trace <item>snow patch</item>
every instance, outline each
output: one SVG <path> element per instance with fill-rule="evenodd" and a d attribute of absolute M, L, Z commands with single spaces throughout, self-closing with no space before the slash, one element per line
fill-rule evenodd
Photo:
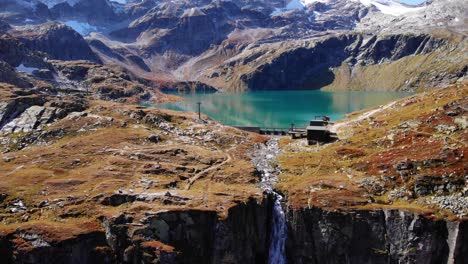
<path fill-rule="evenodd" d="M 290 0 L 287 5 L 283 8 L 277 8 L 269 15 L 271 16 L 275 16 L 280 14 L 284 12 L 295 10 L 302 10 L 306 8 L 306 6 L 307 6 L 315 2 L 319 2 L 326 3 L 330 1 L 331 0 Z"/>
<path fill-rule="evenodd" d="M 111 0 L 111 2 L 116 2 L 120 4 L 127 4 L 128 2 L 128 0 Z"/>
<path fill-rule="evenodd" d="M 40 69 L 32 67 L 27 67 L 23 64 L 22 64 L 17 67 L 16 68 L 17 71 L 31 74 L 35 71 Z"/>
<path fill-rule="evenodd" d="M 425 9 L 425 7 L 414 7 L 402 4 L 398 2 L 390 0 L 352 0 L 356 2 L 358 1 L 362 4 L 366 6 L 374 6 L 382 12 L 382 13 L 395 16 L 400 16 L 408 13 L 415 12 Z"/>
<path fill-rule="evenodd" d="M 329 3 L 328 2 L 330 1 L 328 0 L 301 0 L 302 3 L 306 6 L 311 4 L 315 2 Z"/>
<path fill-rule="evenodd" d="M 271 16 L 275 16 L 287 11 L 298 10 L 303 10 L 305 7 L 304 3 L 302 1 L 298 0 L 292 0 L 283 8 L 277 8 L 269 15 Z"/>
<path fill-rule="evenodd" d="M 94 31 L 97 31 L 97 27 L 91 25 L 85 22 L 81 22 L 73 20 L 68 20 L 70 21 L 64 21 L 63 23 L 68 26 L 72 28 L 80 34 L 80 35 L 85 36 Z"/>

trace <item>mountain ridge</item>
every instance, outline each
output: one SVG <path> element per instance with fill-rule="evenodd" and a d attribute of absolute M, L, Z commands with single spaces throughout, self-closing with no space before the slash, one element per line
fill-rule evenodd
<path fill-rule="evenodd" d="M 56 1 L 48 2 L 50 9 L 41 16 L 34 12 L 28 13 L 14 7 L 21 2 L 24 9 L 36 3 L 35 9 L 44 4 L 31 0 L 28 6 L 21 1 L 7 0 L 7 8 L 14 11 L 2 14 L 3 20 L 13 25 L 17 31 L 22 29 L 18 25 L 40 23 L 50 20 L 57 20 L 70 26 L 83 35 L 94 53 L 107 64 L 117 65 L 126 69 L 156 85 L 160 82 L 204 82 L 219 89 L 240 89 L 242 83 L 230 84 L 230 79 L 224 82 L 212 81 L 210 77 L 218 69 L 229 62 L 222 56 L 214 55 L 222 50 L 232 57 L 241 56 L 254 45 L 262 45 L 270 43 L 286 43 L 320 39 L 327 35 L 331 38 L 338 34 L 367 34 L 377 36 L 391 34 L 437 35 L 437 31 L 443 28 L 465 38 L 466 4 L 452 0 L 439 0 L 428 2 L 417 7 L 411 7 L 391 1 L 350 1 L 340 0 L 318 1 L 302 1 L 296 0 L 287 3 L 278 0 L 264 1 L 215 1 L 201 0 L 188 2 L 182 1 L 125 1 L 118 3 L 102 0 L 93 3 L 88 0 L 73 1 L 73 6 L 66 1 Z M 387 14 L 374 4 L 394 6 L 413 10 L 395 15 Z M 195 61 L 206 61 L 206 57 L 211 57 L 210 67 L 203 65 L 204 70 L 197 73 L 190 73 Z M 413 85 L 404 87 L 400 85 L 390 88 L 394 90 L 407 89 Z M 91 12 L 94 7 L 104 11 L 96 15 Z M 325 83 L 319 86 L 313 85 L 310 89 L 322 88 L 330 84 Z M 333 75 L 340 65 L 334 65 L 329 74 Z M 458 71 L 462 71 L 465 66 L 460 64 Z M 186 36 L 191 36 L 190 41 L 185 40 Z M 17 25 L 21 16 L 24 20 Z M 445 11 L 439 11 L 442 4 Z M 235 73 L 240 79 L 241 72 Z M 89 35 L 94 30 L 99 31 Z M 459 79 L 452 79 L 452 83 Z"/>

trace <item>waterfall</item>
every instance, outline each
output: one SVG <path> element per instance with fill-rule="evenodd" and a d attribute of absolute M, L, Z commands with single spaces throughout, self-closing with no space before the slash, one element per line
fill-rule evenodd
<path fill-rule="evenodd" d="M 276 158 L 281 152 L 279 148 L 279 138 L 272 137 L 266 144 L 258 145 L 256 146 L 254 151 L 250 155 L 252 161 L 260 175 L 261 180 L 260 187 L 274 198 L 274 204 L 272 208 L 271 231 L 268 259 L 268 264 L 286 264 L 285 246 L 287 235 L 287 228 L 285 215 L 281 203 L 283 198 L 281 195 L 274 191 L 273 187 L 278 181 L 278 174 L 281 172 L 276 161 Z"/>
<path fill-rule="evenodd" d="M 454 264 L 455 262 L 455 255 L 457 244 L 458 237 L 459 233 L 459 223 L 455 222 L 448 222 L 446 223 L 448 232 L 447 243 L 449 247 L 449 254 L 447 262 L 447 264 Z"/>
<path fill-rule="evenodd" d="M 278 194 L 274 193 L 275 198 L 275 202 L 273 208 L 272 217 L 271 238 L 270 236 L 271 243 L 269 249 L 269 255 L 268 264 L 282 264 L 286 263 L 285 248 L 285 244 L 287 236 L 287 229 L 285 215 L 283 210 L 281 204 L 282 197 Z"/>

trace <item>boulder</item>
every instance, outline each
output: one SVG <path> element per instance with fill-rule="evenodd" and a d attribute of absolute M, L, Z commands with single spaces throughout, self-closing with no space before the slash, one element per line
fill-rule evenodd
<path fill-rule="evenodd" d="M 153 134 L 149 136 L 148 135 L 147 139 L 149 142 L 156 143 L 160 142 L 160 136 L 156 134 Z"/>
<path fill-rule="evenodd" d="M 44 97 L 33 94 L 33 92 L 24 92 L 21 89 L 16 95 L 20 96 L 13 100 L 5 102 L 0 102 L 0 129 L 7 123 L 16 118 L 21 114 L 28 108 L 35 105 L 38 106 L 44 105 L 45 101 L 46 101 Z"/>
<path fill-rule="evenodd" d="M 102 205 L 111 206 L 118 206 L 125 203 L 131 203 L 135 201 L 136 199 L 136 195 L 123 194 L 119 193 L 120 194 L 114 194 L 110 196 L 103 199 L 101 203 Z"/>
<path fill-rule="evenodd" d="M 0 193 L 0 203 L 4 203 L 2 202 L 6 200 L 5 199 L 9 196 L 8 195 L 4 193 Z"/>
<path fill-rule="evenodd" d="M 25 110 L 19 117 L 15 118 L 3 126 L 3 127 L 0 131 L 1 134 L 6 134 L 20 132 L 30 132 L 35 129 L 36 129 L 41 125 L 47 124 L 53 122 L 57 117 L 57 108 L 51 107 L 46 107 L 37 105 L 33 105 Z"/>
<path fill-rule="evenodd" d="M 23 112 L 19 117 L 11 121 L 4 126 L 1 131 L 2 134 L 7 134 L 17 132 L 29 132 L 36 128 L 40 123 L 40 119 L 45 110 L 45 107 L 35 105 L 30 107 Z"/>

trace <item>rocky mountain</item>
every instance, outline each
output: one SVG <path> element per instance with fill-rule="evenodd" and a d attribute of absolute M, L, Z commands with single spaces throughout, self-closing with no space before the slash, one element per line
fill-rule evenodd
<path fill-rule="evenodd" d="M 256 89 L 316 89 L 326 87 L 330 89 L 356 89 L 366 83 L 362 89 L 410 90 L 419 85 L 441 86 L 455 82 L 466 77 L 465 57 L 460 57 L 459 49 L 454 47 L 466 48 L 466 2 L 456 0 L 433 0 L 417 6 L 410 6 L 389 0 L 323 0 L 319 1 L 299 0 L 286 1 L 278 0 L 252 0 L 236 1 L 224 0 L 170 1 L 150 0 L 140 1 L 76 0 L 70 1 L 6 0 L 1 3 L 2 7 L 1 18 L 14 26 L 15 34 L 28 34 L 27 24 L 39 24 L 52 20 L 66 24 L 85 37 L 88 44 L 99 59 L 89 54 L 85 56 L 77 55 L 80 59 L 89 59 L 123 67 L 139 77 L 154 83 L 175 83 L 180 81 L 203 82 L 219 89 L 233 90 Z M 256 73 L 260 71 L 263 78 L 277 78 L 276 71 L 283 71 L 285 66 L 280 57 L 288 58 L 290 52 L 299 48 L 309 54 L 307 60 L 317 62 L 328 58 L 321 58 L 313 43 L 336 43 L 335 48 L 329 47 L 326 53 L 338 55 L 333 60 L 316 65 L 316 70 L 306 67 L 299 67 L 293 71 L 302 78 L 287 86 L 282 82 L 275 86 L 265 85 L 259 86 Z M 418 64 L 424 59 L 428 62 L 422 64 L 424 71 L 432 72 L 431 76 L 421 76 L 420 67 L 415 67 L 403 74 L 399 80 L 384 88 L 376 86 L 375 71 L 385 78 L 392 76 L 398 65 L 405 63 Z M 347 81 L 346 72 L 358 72 L 353 84 Z M 336 41 L 349 39 L 352 34 L 357 42 L 349 43 Z M 435 42 L 444 44 L 435 48 L 425 47 Z M 41 51 L 52 53 L 53 47 L 42 47 Z M 388 57 L 388 53 L 400 49 L 397 56 Z M 446 73 L 441 65 L 452 64 Z M 70 34 L 64 31 L 54 34 L 63 35 Z M 268 71 L 263 70 L 264 66 L 273 69 Z M 440 57 L 446 62 L 438 63 Z M 295 68 L 301 62 L 295 62 Z M 67 55 L 67 60 L 74 57 Z"/>
<path fill-rule="evenodd" d="M 338 35 L 279 43 L 267 44 L 245 50 L 238 55 L 230 58 L 222 65 L 209 71 L 204 79 L 208 83 L 214 83 L 227 89 L 243 90 L 248 89 L 316 89 L 325 88 L 329 89 L 376 90 L 393 90 L 397 89 L 412 90 L 416 87 L 427 86 L 433 87 L 465 79 L 466 74 L 465 55 L 467 51 L 464 38 L 458 39 L 435 38 L 429 34 L 393 34 L 376 36 L 363 34 L 336 34 Z M 405 64 L 405 72 L 398 72 L 401 66 Z"/>
<path fill-rule="evenodd" d="M 24 43 L 25 47 L 31 50 L 39 51 L 45 53 L 48 59 L 65 60 L 86 60 L 94 62 L 100 62 L 98 57 L 91 49 L 83 37 L 71 28 L 59 23 L 53 22 L 43 23 L 45 24 L 25 26 L 9 32 L 12 36 L 16 37 L 20 42 Z"/>
<path fill-rule="evenodd" d="M 415 7 L 389 0 L 0 0 L 0 254 L 2 263 L 432 263 L 466 263 L 468 258 L 468 208 L 467 147 L 468 93 L 467 2 L 458 0 L 431 0 Z M 420 92 L 404 99 L 349 115 L 331 127 L 338 141 L 308 147 L 307 140 L 273 139 L 220 124 L 203 115 L 165 110 L 144 105 L 181 99 L 162 92 L 169 90 L 238 91 L 267 89 L 382 90 L 404 90 Z"/>

